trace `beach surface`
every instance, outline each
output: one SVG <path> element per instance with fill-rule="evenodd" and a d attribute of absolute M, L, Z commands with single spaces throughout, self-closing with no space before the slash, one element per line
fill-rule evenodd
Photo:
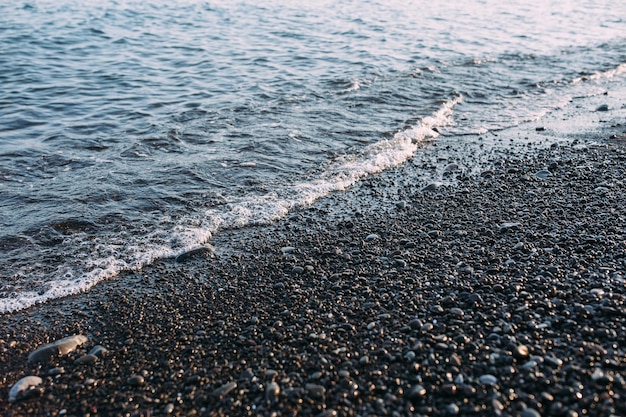
<path fill-rule="evenodd" d="M 402 167 L 367 178 L 348 191 L 331 195 L 271 225 L 222 232 L 207 248 L 105 281 L 88 292 L 0 317 L 0 415 L 83 416 L 108 415 L 305 416 L 605 416 L 626 414 L 626 291 L 623 278 L 626 265 L 626 102 L 620 100 L 597 112 L 599 102 L 586 101 L 541 120 L 480 139 L 505 142 L 519 134 L 538 138 L 529 145 L 484 154 L 471 167 L 451 157 L 444 137 Z M 48 357 L 28 359 L 35 349 L 71 335 L 84 335 L 88 338 L 63 355 L 59 348 Z M 412 170 L 432 163 L 433 179 L 425 184 L 412 177 Z M 22 390 L 10 389 L 25 376 L 40 377 Z"/>

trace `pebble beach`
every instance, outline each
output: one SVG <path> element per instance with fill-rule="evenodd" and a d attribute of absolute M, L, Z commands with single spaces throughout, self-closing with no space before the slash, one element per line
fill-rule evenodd
<path fill-rule="evenodd" d="M 455 416 L 626 416 L 626 203 L 626 124 L 620 114 L 607 113 L 607 122 L 594 128 L 595 133 L 560 141 L 551 126 L 522 125 L 517 131 L 546 135 L 544 142 L 489 157 L 476 172 L 466 172 L 452 161 L 441 161 L 443 180 L 425 185 L 411 179 L 411 164 L 368 178 L 344 193 L 335 193 L 271 225 L 224 231 L 208 247 L 174 259 L 167 259 L 100 284 L 87 293 L 54 301 L 0 317 L 0 414 L 8 416 Z M 23 377 L 35 377 L 14 388 Z"/>

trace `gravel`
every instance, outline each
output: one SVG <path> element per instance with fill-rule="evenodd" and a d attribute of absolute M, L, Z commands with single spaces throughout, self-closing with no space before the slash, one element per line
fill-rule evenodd
<path fill-rule="evenodd" d="M 40 415 L 373 416 L 472 416 L 605 416 L 626 414 L 626 292 L 624 282 L 626 263 L 626 149 L 621 140 L 608 140 L 597 145 L 533 148 L 494 157 L 481 176 L 450 168 L 445 175 L 454 181 L 429 192 L 411 176 L 412 164 L 369 178 L 345 193 L 333 195 L 270 226 L 228 231 L 216 238 L 214 251 L 202 251 L 181 261 L 165 260 L 99 285 L 90 292 L 0 317 L 0 415 Z M 86 335 L 89 340 L 63 355 L 52 355 L 44 361 L 28 362 L 28 355 L 37 348 L 72 334 Z M 43 380 L 23 398 L 8 389 L 26 375 Z M 542 179 L 534 175 L 549 166 L 550 175 Z M 397 201 L 407 202 L 399 211 Z M 603 186 L 608 192 L 593 192 Z"/>

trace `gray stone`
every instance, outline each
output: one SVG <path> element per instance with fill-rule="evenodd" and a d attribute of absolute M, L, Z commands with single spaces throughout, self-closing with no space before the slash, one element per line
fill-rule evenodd
<path fill-rule="evenodd" d="M 32 363 L 41 362 L 46 362 L 52 359 L 53 357 L 65 355 L 75 350 L 79 346 L 87 342 L 88 338 L 82 335 L 74 335 L 59 340 L 55 342 L 42 346 L 29 354 L 28 361 Z"/>
<path fill-rule="evenodd" d="M 16 401 L 19 395 L 25 391 L 33 387 L 39 386 L 43 382 L 41 378 L 37 376 L 27 376 L 22 378 L 13 385 L 9 392 L 8 402 L 12 402 Z"/>
<path fill-rule="evenodd" d="M 496 377 L 493 375 L 489 374 L 485 374 L 479 377 L 479 381 L 481 384 L 488 385 L 496 385 L 498 381 Z"/>

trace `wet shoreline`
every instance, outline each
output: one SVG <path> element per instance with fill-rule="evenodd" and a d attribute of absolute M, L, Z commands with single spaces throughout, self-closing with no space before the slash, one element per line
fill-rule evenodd
<path fill-rule="evenodd" d="M 623 400 L 626 395 L 626 324 L 625 257 L 626 134 L 623 119 L 614 118 L 596 131 L 596 141 L 549 142 L 489 157 L 476 174 L 450 169 L 450 182 L 431 186 L 411 178 L 412 166 L 424 163 L 417 158 L 393 171 L 370 177 L 344 193 L 332 194 L 270 226 L 223 232 L 213 243 L 217 252 L 203 251 L 180 262 L 165 260 L 99 285 L 88 292 L 1 317 L 0 413 L 4 415 L 348 415 L 383 415 L 606 416 L 626 413 Z M 40 346 L 73 334 L 87 335 L 89 342 L 47 362 L 28 363 L 28 355 Z M 40 376 L 43 383 L 13 403 L 7 402 L 10 386 L 26 375 Z M 108 351 L 84 360 L 95 345 L 101 345 Z M 518 128 L 529 134 L 540 131 L 529 125 Z"/>

